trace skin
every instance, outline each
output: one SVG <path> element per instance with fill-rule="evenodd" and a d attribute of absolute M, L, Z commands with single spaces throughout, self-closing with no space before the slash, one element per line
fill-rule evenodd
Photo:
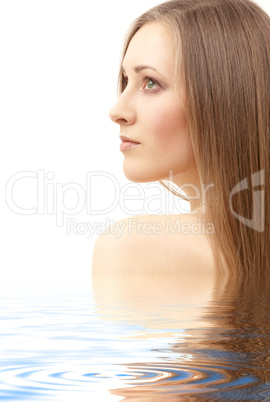
<path fill-rule="evenodd" d="M 170 178 L 170 171 L 173 171 L 173 181 L 179 186 L 187 184 L 199 187 L 199 178 L 187 124 L 185 109 L 185 92 L 174 85 L 175 70 L 173 38 L 168 28 L 161 24 L 155 22 L 144 25 L 132 38 L 123 61 L 123 72 L 126 82 L 126 87 L 115 105 L 110 112 L 111 119 L 120 126 L 120 134 L 140 143 L 137 147 L 123 152 L 124 158 L 123 168 L 127 179 L 136 182 L 150 182 Z M 162 272 L 175 274 L 179 272 L 192 275 L 201 282 L 200 276 L 206 274 L 213 275 L 215 270 L 213 256 L 208 234 L 202 229 L 197 230 L 197 222 L 203 222 L 202 209 L 199 214 L 195 211 L 190 214 L 137 216 L 134 224 L 134 218 L 127 218 L 113 224 L 98 237 L 94 250 L 92 264 L 93 281 L 97 280 L 97 275 L 120 275 L 130 273 L 155 275 Z M 199 198 L 191 200 L 191 210 L 195 209 L 201 202 Z M 181 219 L 181 230 L 169 230 L 168 225 L 173 227 Z M 115 235 L 121 225 L 123 229 L 120 238 Z M 188 231 L 183 232 L 184 225 L 188 227 Z"/>
<path fill-rule="evenodd" d="M 125 176 L 133 182 L 151 182 L 169 178 L 179 186 L 185 185 L 184 191 L 188 195 L 194 196 L 194 186 L 201 193 L 199 178 L 189 133 L 187 127 L 185 108 L 185 94 L 183 88 L 179 88 L 174 85 L 174 75 L 175 71 L 174 58 L 175 52 L 172 35 L 168 28 L 161 23 L 153 22 L 145 25 L 135 34 L 130 43 L 123 61 L 123 73 L 126 87 L 115 105 L 110 112 L 110 118 L 120 126 L 120 134 L 141 143 L 137 147 L 123 152 L 124 157 L 123 168 Z M 191 202 L 191 210 L 195 208 L 200 204 L 200 200 L 194 198 Z M 146 68 L 137 69 L 139 66 L 149 66 Z"/>

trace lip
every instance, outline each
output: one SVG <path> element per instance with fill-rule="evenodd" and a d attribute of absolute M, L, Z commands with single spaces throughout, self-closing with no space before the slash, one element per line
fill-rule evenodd
<path fill-rule="evenodd" d="M 124 151 L 132 149 L 138 146 L 140 143 L 135 141 L 132 139 L 128 137 L 122 136 L 120 136 L 120 138 L 122 141 L 122 143 L 120 145 L 120 151 Z"/>
<path fill-rule="evenodd" d="M 131 142 L 136 144 L 140 144 L 139 142 L 132 139 L 128 137 L 124 136 L 120 136 L 121 141 L 124 142 Z"/>

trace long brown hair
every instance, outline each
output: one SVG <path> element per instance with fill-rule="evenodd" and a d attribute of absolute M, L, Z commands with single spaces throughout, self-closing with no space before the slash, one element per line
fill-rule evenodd
<path fill-rule="evenodd" d="M 222 266 L 222 258 L 231 273 L 262 273 L 269 270 L 270 262 L 270 247 L 269 230 L 270 214 L 269 210 L 270 166 L 269 120 L 270 114 L 270 17 L 256 4 L 249 0 L 173 0 L 161 4 L 151 9 L 134 21 L 127 35 L 123 51 L 122 62 L 133 35 L 147 22 L 160 22 L 169 27 L 174 37 L 176 49 L 176 82 L 180 75 L 185 87 L 187 121 L 201 182 L 204 187 L 212 187 L 204 195 L 206 218 L 214 224 L 215 236 L 210 236 L 218 268 Z M 119 78 L 119 90 L 123 90 L 121 72 Z M 168 187 L 163 180 L 159 182 Z"/>

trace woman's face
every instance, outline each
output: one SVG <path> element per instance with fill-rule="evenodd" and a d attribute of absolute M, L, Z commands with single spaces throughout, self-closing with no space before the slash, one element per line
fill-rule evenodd
<path fill-rule="evenodd" d="M 185 104 L 185 95 L 182 88 L 176 88 L 174 81 L 175 73 L 175 54 L 172 35 L 166 26 L 160 23 L 150 22 L 139 29 L 132 39 L 130 43 L 123 61 L 123 75 L 126 86 L 117 103 L 110 111 L 110 116 L 112 120 L 120 125 L 120 135 L 140 143 L 135 147 L 126 150 L 122 150 L 124 157 L 123 167 L 125 176 L 133 182 L 151 182 L 169 178 L 179 186 L 186 183 L 196 184 L 198 176 L 192 147 L 187 127 L 186 116 L 183 108 Z"/>

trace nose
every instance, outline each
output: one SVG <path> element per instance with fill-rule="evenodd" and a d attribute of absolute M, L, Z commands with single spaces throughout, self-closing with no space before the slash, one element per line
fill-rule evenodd
<path fill-rule="evenodd" d="M 126 126 L 134 124 L 134 123 L 136 119 L 135 111 L 131 104 L 128 101 L 122 94 L 116 103 L 112 108 L 109 113 L 109 117 L 110 117 L 112 121 L 120 125 L 126 125 Z"/>

